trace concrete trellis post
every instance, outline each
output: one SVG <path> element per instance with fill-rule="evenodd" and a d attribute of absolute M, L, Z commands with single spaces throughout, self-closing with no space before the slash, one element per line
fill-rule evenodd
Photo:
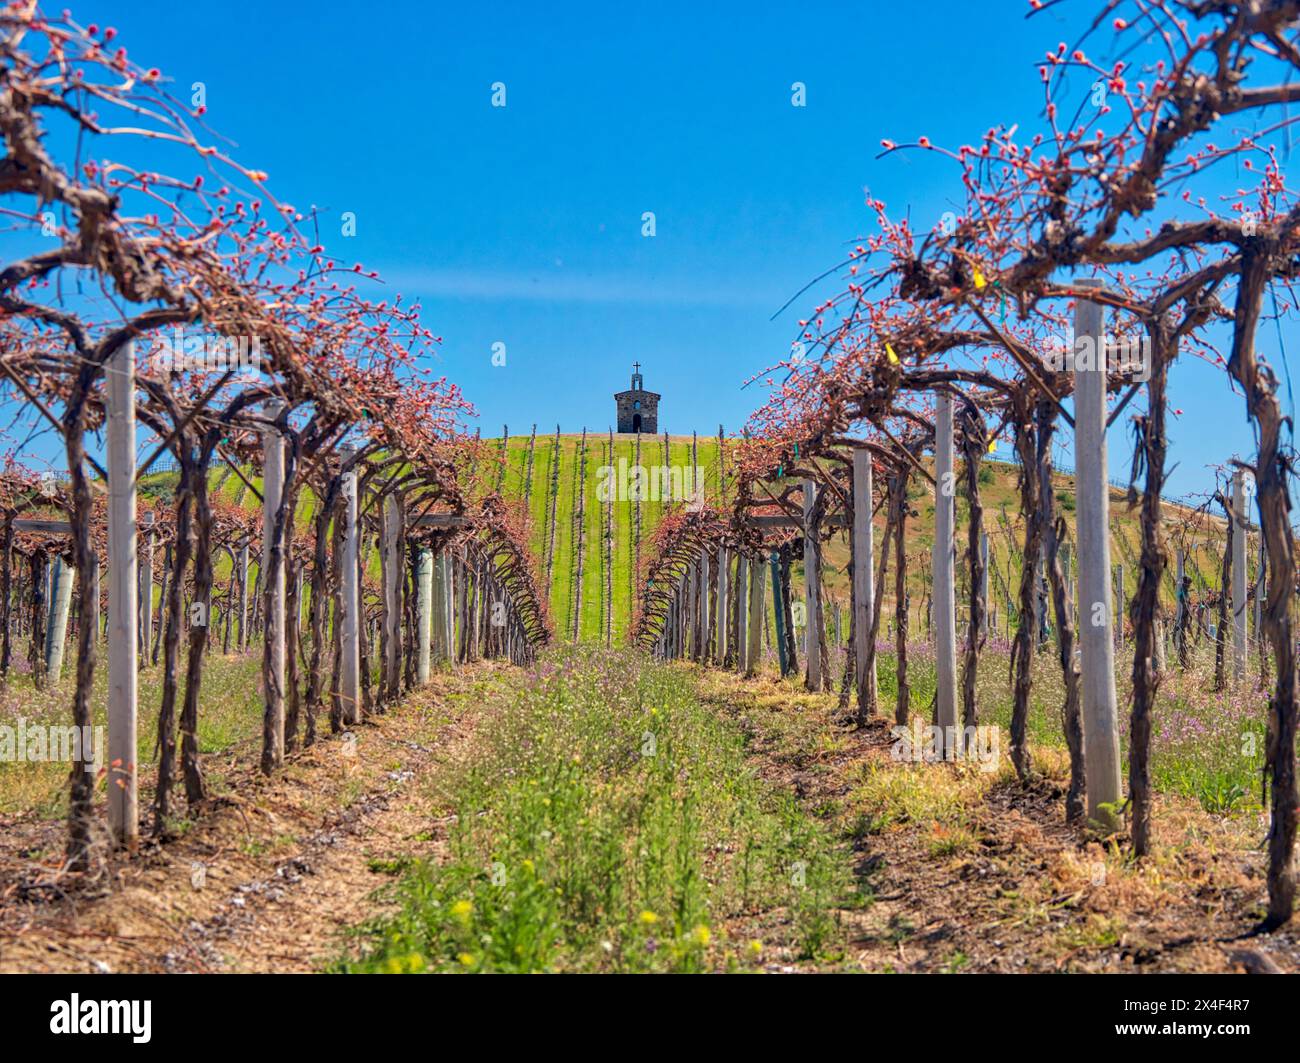
<path fill-rule="evenodd" d="M 680 637 L 680 597 L 679 593 L 674 593 L 669 615 L 669 625 L 666 654 L 669 659 L 676 659 Z"/>
<path fill-rule="evenodd" d="M 247 652 L 249 639 L 249 542 L 246 537 L 241 543 L 238 558 L 239 625 L 238 630 L 238 642 L 241 652 Z"/>
<path fill-rule="evenodd" d="M 736 629 L 736 648 L 735 665 L 737 672 L 746 673 L 749 651 L 748 629 L 747 625 L 749 604 L 747 598 L 749 571 L 748 557 L 737 550 L 736 561 L 736 583 L 735 590 L 737 622 Z"/>
<path fill-rule="evenodd" d="M 1262 623 L 1262 610 L 1267 588 L 1266 576 L 1267 570 L 1267 554 L 1265 541 L 1261 533 L 1258 543 L 1256 579 L 1254 585 L 1255 590 L 1252 622 L 1256 640 L 1263 647 L 1265 640 Z"/>
<path fill-rule="evenodd" d="M 1045 562 L 1041 549 L 1035 564 L 1033 587 L 1033 606 L 1034 634 L 1032 642 L 1036 652 L 1042 649 L 1046 642 L 1047 612 Z"/>
<path fill-rule="evenodd" d="M 473 597 L 471 605 L 471 619 L 472 629 L 471 633 L 470 654 L 472 660 L 478 660 L 482 654 L 482 637 L 485 613 L 487 612 L 487 605 L 483 563 L 481 558 L 475 565 L 473 573 Z"/>
<path fill-rule="evenodd" d="M 677 613 L 679 630 L 678 639 L 678 658 L 684 660 L 689 659 L 694 652 L 695 638 L 694 623 L 695 601 L 695 568 L 693 560 L 688 565 L 681 582 Z"/>
<path fill-rule="evenodd" d="M 1095 818 L 1102 804 L 1118 806 L 1122 798 L 1119 736 L 1110 589 L 1109 494 L 1105 429 L 1107 418 L 1107 377 L 1101 304 L 1079 298 L 1075 316 L 1075 438 L 1077 503 L 1075 515 L 1080 609 L 1081 690 L 1089 818 Z M 1083 279 L 1080 285 L 1097 286 L 1101 282 Z"/>
<path fill-rule="evenodd" d="M 108 761 L 107 797 L 110 834 L 115 845 L 134 851 L 138 846 L 137 733 L 138 661 L 138 580 L 136 526 L 136 473 L 135 356 L 132 344 L 125 344 L 111 355 L 106 368 L 107 388 L 108 555 L 109 573 L 108 610 Z"/>
<path fill-rule="evenodd" d="M 874 657 L 868 663 L 868 645 L 874 601 L 874 534 L 872 522 L 873 473 L 870 450 L 859 448 L 853 451 L 852 477 L 853 522 L 851 539 L 853 563 L 851 630 L 854 642 L 856 687 L 859 712 L 864 713 L 876 704 L 877 680 Z"/>
<path fill-rule="evenodd" d="M 684 622 L 688 631 L 688 657 L 693 660 L 698 659 L 701 652 L 700 607 L 701 592 L 700 587 L 701 577 L 699 560 L 696 558 L 691 561 L 688 584 L 689 592 L 684 604 Z"/>
<path fill-rule="evenodd" d="M 710 592 L 713 574 L 713 564 L 711 555 L 706 550 L 700 556 L 700 629 L 701 635 L 700 658 L 702 662 L 707 662 L 710 649 L 713 613 Z"/>
<path fill-rule="evenodd" d="M 728 583 L 730 558 L 728 550 L 724 547 L 720 547 L 718 552 L 717 599 L 715 634 L 716 641 L 714 661 L 718 666 L 724 665 L 728 648 L 727 630 L 729 590 Z"/>
<path fill-rule="evenodd" d="M 775 639 L 777 643 L 780 673 L 783 678 L 790 669 L 785 629 L 784 597 L 782 588 L 780 558 L 777 551 L 773 550 L 770 554 L 769 564 L 773 595 L 774 611 Z"/>
<path fill-rule="evenodd" d="M 1185 555 L 1183 550 L 1179 549 L 1176 553 L 1175 648 L 1182 655 L 1186 635 L 1184 629 L 1184 617 L 1187 607 L 1184 588 L 1185 572 Z"/>
<path fill-rule="evenodd" d="M 45 638 L 45 657 L 46 675 L 50 684 L 57 684 L 60 679 L 65 650 L 69 613 L 76 572 L 61 556 L 55 559 L 51 580 L 52 584 L 51 603 L 48 611 Z"/>
<path fill-rule="evenodd" d="M 680 597 L 681 603 L 681 615 L 683 624 L 682 657 L 693 657 L 695 653 L 696 639 L 696 626 L 694 619 L 696 600 L 697 567 L 693 559 L 686 565 Z"/>
<path fill-rule="evenodd" d="M 810 690 L 819 692 L 822 688 L 822 676 L 820 644 L 823 627 L 820 605 L 820 575 L 818 563 L 817 542 L 818 531 L 814 521 L 814 512 L 817 496 L 816 482 L 812 480 L 803 480 L 804 576 L 805 580 L 807 684 Z"/>
<path fill-rule="evenodd" d="M 418 678 L 421 685 L 428 683 L 431 675 L 431 645 L 434 602 L 432 597 L 434 564 L 432 551 L 426 548 L 420 551 L 418 577 L 418 615 L 419 619 L 418 636 Z"/>
<path fill-rule="evenodd" d="M 468 633 L 471 627 L 469 609 L 470 570 L 462 547 L 457 553 L 454 564 L 458 573 L 455 604 L 455 612 L 457 617 L 458 633 L 453 657 L 455 661 L 467 660 L 468 650 Z"/>
<path fill-rule="evenodd" d="M 709 557 L 707 551 L 702 551 L 697 560 L 696 595 L 696 618 L 695 627 L 697 634 L 697 641 L 694 659 L 701 662 L 707 661 L 710 638 L 709 592 L 710 574 Z"/>
<path fill-rule="evenodd" d="M 431 632 L 431 659 L 436 660 L 445 660 L 448 641 L 445 632 L 446 613 L 445 608 L 444 571 L 441 551 L 434 555 L 432 573 L 431 598 L 433 605 Z M 507 637 L 509 632 L 503 632 Z"/>
<path fill-rule="evenodd" d="M 384 683 L 383 688 L 390 697 L 396 695 L 400 683 L 401 665 L 401 592 L 402 560 L 399 548 L 402 519 L 400 497 L 390 492 L 384 499 L 382 526 L 383 590 L 384 613 L 383 620 L 385 658 L 383 663 Z"/>
<path fill-rule="evenodd" d="M 281 549 L 281 563 L 276 568 L 273 582 L 269 584 L 270 598 L 270 613 L 265 619 L 265 638 L 269 641 L 271 672 L 266 692 L 267 747 L 264 753 L 264 770 L 282 765 L 284 752 L 286 639 L 286 579 L 285 550 Z M 284 443 L 278 431 L 272 427 L 264 435 L 263 516 L 263 537 L 262 568 L 264 588 L 272 570 L 272 555 L 277 544 L 276 523 L 282 500 L 284 481 Z M 273 422 L 284 408 L 281 400 L 269 400 L 264 414 Z"/>
<path fill-rule="evenodd" d="M 97 554 L 92 554 L 93 561 L 92 580 L 92 593 L 94 597 L 95 638 L 96 642 L 101 638 L 102 630 L 102 596 L 102 576 L 101 565 Z"/>
<path fill-rule="evenodd" d="M 442 624 L 445 641 L 445 650 L 448 662 L 454 670 L 456 666 L 455 640 L 456 628 L 454 617 L 455 579 L 450 552 L 445 549 L 440 554 L 441 570 L 441 588 L 442 594 L 441 605 L 443 616 Z"/>
<path fill-rule="evenodd" d="M 143 554 L 143 562 L 139 568 L 139 590 L 138 594 L 139 610 L 138 626 L 139 630 L 139 651 L 142 664 L 146 663 L 146 659 L 152 642 L 153 620 L 153 590 L 154 530 L 155 516 L 153 512 L 146 512 L 141 519 L 145 529 L 145 548 Z"/>
<path fill-rule="evenodd" d="M 1246 567 L 1248 518 L 1243 470 L 1237 469 L 1233 475 L 1232 498 L 1232 519 L 1234 524 L 1232 542 L 1231 575 L 1232 645 L 1232 661 L 1233 679 L 1240 680 L 1246 672 L 1248 637 L 1247 624 L 1247 571 Z"/>
<path fill-rule="evenodd" d="M 1077 611 L 1075 599 L 1075 586 L 1070 543 L 1060 543 L 1058 554 L 1063 575 L 1065 596 L 1068 610 L 1077 630 Z"/>
<path fill-rule="evenodd" d="M 745 675 L 751 677 L 756 675 L 761 664 L 762 656 L 762 647 L 765 630 L 764 599 L 764 576 L 761 556 L 756 556 L 750 566 L 748 633 L 748 647 L 746 653 Z"/>
<path fill-rule="evenodd" d="M 1116 639 L 1118 647 L 1122 651 L 1124 644 L 1124 618 L 1126 614 L 1125 571 L 1124 566 L 1121 562 L 1116 568 L 1115 597 L 1116 613 Z"/>
<path fill-rule="evenodd" d="M 956 757 L 961 745 L 957 732 L 957 665 L 954 567 L 955 563 L 955 486 L 952 395 L 940 392 L 936 398 L 935 434 L 935 539 L 932 568 L 933 572 L 932 608 L 936 643 L 936 724 L 941 730 L 945 760 Z"/>
<path fill-rule="evenodd" d="M 361 599 L 359 566 L 358 479 L 355 467 L 343 474 L 341 486 L 343 527 L 340 563 L 341 574 L 340 582 L 341 615 L 338 621 L 340 625 L 340 695 L 344 725 L 358 724 L 361 714 L 361 662 L 360 645 Z M 340 453 L 345 464 L 354 453 L 349 448 Z M 247 550 L 246 544 L 241 552 L 246 562 Z M 247 570 L 245 565 L 244 578 L 246 582 Z M 244 619 L 241 615 L 241 632 Z"/>

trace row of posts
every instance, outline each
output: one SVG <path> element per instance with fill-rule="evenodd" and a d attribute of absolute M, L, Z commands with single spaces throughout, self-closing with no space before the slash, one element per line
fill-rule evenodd
<path fill-rule="evenodd" d="M 108 575 L 108 820 L 114 844 L 134 851 L 139 839 L 138 778 L 138 646 L 148 646 L 152 609 L 139 609 L 142 593 L 152 594 L 152 549 L 142 572 L 137 553 L 135 359 L 130 344 L 121 346 L 107 363 Z M 428 682 L 435 658 L 455 662 L 479 651 L 479 624 L 470 618 L 481 617 L 488 636 L 482 650 L 523 664 L 531 658 L 531 646 L 516 609 L 487 560 L 476 573 L 474 600 L 468 596 L 469 563 L 446 548 L 436 554 L 427 549 L 420 551 L 417 574 L 417 662 L 419 682 Z M 265 629 L 271 671 L 265 693 L 267 704 L 264 761 L 279 766 L 284 757 L 286 636 L 286 558 L 272 558 L 278 542 L 274 531 L 284 489 L 285 449 L 280 432 L 270 429 L 263 440 L 263 572 L 273 580 Z M 363 620 L 357 470 L 349 466 L 342 479 L 342 522 L 339 595 L 340 695 L 345 725 L 360 722 L 363 701 L 361 631 Z M 401 610 L 397 590 L 404 569 L 395 553 L 402 517 L 396 498 L 388 498 L 381 523 L 381 549 L 386 552 L 383 623 L 388 624 L 387 658 L 381 665 L 392 675 L 401 658 Z M 240 642 L 248 645 L 248 542 L 240 546 Z M 71 593 L 70 570 L 60 564 L 50 622 L 58 625 Z M 274 422 L 284 408 L 277 399 L 267 404 L 268 419 Z M 146 514 L 145 528 L 148 532 L 152 514 Z"/>
<path fill-rule="evenodd" d="M 1112 601 L 1106 432 L 1107 410 L 1105 358 L 1080 361 L 1074 373 L 1076 483 L 1075 540 L 1078 552 L 1078 594 L 1084 616 L 1080 629 L 1081 697 L 1089 815 L 1095 815 L 1102 804 L 1116 805 L 1122 797 L 1118 709 L 1115 676 L 1114 608 Z M 686 566 L 674 590 L 656 649 L 659 655 L 719 664 L 731 661 L 742 671 L 753 675 L 757 664 L 756 617 L 762 618 L 762 582 L 759 557 L 738 555 L 733 585 L 729 574 L 715 581 L 720 594 L 711 602 L 710 564 L 720 565 L 718 573 L 730 573 L 730 551 L 721 548 L 713 555 L 702 549 Z M 957 631 L 953 403 L 950 393 L 936 395 L 935 432 L 935 541 L 932 558 L 933 590 L 931 606 L 936 648 L 937 689 L 935 711 L 946 758 L 959 756 Z M 875 684 L 866 647 L 874 601 L 874 546 L 871 525 L 872 493 L 870 453 L 860 447 L 853 458 L 853 622 L 859 698 Z M 811 521 L 816 499 L 816 485 L 804 482 L 804 533 L 808 631 L 820 632 L 816 528 Z M 1104 351 L 1102 305 L 1082 298 L 1076 304 L 1075 341 L 1092 342 L 1094 351 Z M 740 637 L 729 657 L 727 588 L 743 595 L 749 569 L 749 638 Z M 1244 661 L 1244 535 L 1233 537 L 1242 562 L 1234 567 L 1234 636 Z M 821 689 L 821 663 L 816 638 L 809 638 L 808 680 L 811 689 Z M 783 617 L 774 553 L 772 557 L 777 641 L 784 656 Z M 717 638 L 710 639 L 709 608 L 717 608 Z"/>

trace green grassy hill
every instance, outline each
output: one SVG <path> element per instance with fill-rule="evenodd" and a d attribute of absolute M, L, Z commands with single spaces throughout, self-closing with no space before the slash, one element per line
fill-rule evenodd
<path fill-rule="evenodd" d="M 618 494 L 604 502 L 601 485 L 617 485 L 621 462 L 630 470 L 639 464 L 654 476 L 665 465 L 680 477 L 697 465 L 709 494 L 716 498 L 719 480 L 718 436 L 643 436 L 544 432 L 508 436 L 484 441 L 504 459 L 495 476 L 504 496 L 523 502 L 531 520 L 530 547 L 538 558 L 558 637 L 622 644 L 630 626 L 638 565 L 644 563 L 658 525 L 671 502 L 656 498 L 638 503 Z M 990 543 L 992 604 L 1004 619 L 1006 597 L 1017 597 L 1023 525 L 1018 516 L 1017 467 L 988 459 L 981 472 L 981 496 Z M 1201 515 L 1190 521 L 1188 511 L 1167 504 L 1166 527 L 1171 566 L 1161 593 L 1168 608 L 1173 606 L 1173 554 L 1177 539 L 1188 548 L 1188 568 L 1197 589 L 1218 588 L 1223 537 L 1223 520 Z M 934 529 L 932 488 L 918 477 L 913 480 L 910 496 L 914 513 L 908 524 L 909 587 L 915 617 L 922 617 L 929 585 Z M 1140 526 L 1137 512 L 1128 510 L 1123 492 L 1111 489 L 1112 563 L 1123 566 L 1126 597 L 1135 593 Z M 837 535 L 826 547 L 824 581 L 829 605 L 847 610 L 849 595 L 847 534 Z M 226 501 L 256 510 L 257 499 L 231 471 L 216 469 L 211 473 L 213 492 Z M 1067 540 L 1073 536 L 1074 476 L 1058 473 L 1055 485 L 1059 511 L 1067 523 Z M 177 478 L 174 472 L 160 472 L 141 478 L 141 494 L 169 501 Z M 306 529 L 316 501 L 307 490 L 298 506 L 297 525 Z M 959 550 L 964 551 L 968 504 L 960 493 L 957 502 Z M 229 577 L 230 561 L 222 552 L 214 561 L 219 588 Z M 1258 551 L 1253 540 L 1248 547 L 1249 577 L 1253 580 Z M 964 562 L 958 562 L 959 602 L 965 598 Z M 883 535 L 883 514 L 876 519 L 877 544 Z M 892 616 L 892 574 L 886 588 Z M 802 585 L 801 566 L 795 565 L 795 583 Z M 371 558 L 377 576 L 379 559 Z"/>
<path fill-rule="evenodd" d="M 984 528 L 990 539 L 990 604 L 1005 618 L 1005 600 L 1017 598 L 1025 526 L 1019 515 L 1018 466 L 988 459 L 981 466 L 980 498 L 984 513 Z M 1168 565 L 1161 589 L 1162 601 L 1171 612 L 1174 605 L 1174 552 L 1181 543 L 1195 591 L 1218 588 L 1225 533 L 1223 519 L 1194 512 L 1167 501 L 1163 508 Z M 915 616 L 929 591 L 935 512 L 933 490 L 928 483 L 915 476 L 908 492 L 914 515 L 909 518 L 907 532 L 908 582 Z M 1110 493 L 1111 562 L 1122 567 L 1126 601 L 1136 592 L 1141 536 L 1140 510 L 1128 508 L 1126 493 L 1112 486 Z M 849 546 L 846 534 L 835 537 L 825 551 L 823 582 L 830 600 L 849 606 Z M 965 561 L 969 508 L 963 485 L 956 499 L 958 563 L 957 571 L 959 611 L 966 596 Z M 1058 472 L 1054 478 L 1058 514 L 1066 521 L 1066 544 L 1074 545 L 1075 476 Z M 1248 578 L 1254 581 L 1258 559 L 1256 533 L 1252 532 L 1248 550 Z M 878 548 L 884 531 L 883 515 L 878 515 L 875 524 Z M 888 576 L 886 599 L 892 603 L 893 578 Z"/>
<path fill-rule="evenodd" d="M 718 437 L 670 436 L 666 452 L 663 437 L 641 436 L 639 460 L 637 436 L 607 434 L 551 434 L 531 433 L 509 436 L 500 488 L 507 497 L 526 501 L 532 523 L 531 546 L 541 560 L 557 635 L 603 641 L 608 631 L 615 644 L 623 640 L 630 621 L 636 569 L 642 550 L 647 550 L 667 505 L 661 501 L 633 502 L 618 499 L 608 507 L 598 499 L 601 465 L 617 469 L 620 459 L 631 465 L 690 467 L 692 446 L 710 494 L 716 497 L 718 482 Z M 990 543 L 990 596 L 1000 618 L 1006 616 L 1006 599 L 1017 597 L 1024 526 L 1018 515 L 1017 467 L 989 459 L 981 472 L 981 496 Z M 1166 504 L 1166 530 L 1171 564 L 1161 592 L 1170 610 L 1174 602 L 1173 555 L 1176 539 L 1188 547 L 1188 569 L 1197 588 L 1218 588 L 1224 523 Z M 934 539 L 934 505 L 930 485 L 916 477 L 910 491 L 914 515 L 908 523 L 909 588 L 915 617 L 921 616 L 930 578 L 930 555 Z M 1122 565 L 1126 598 L 1136 591 L 1140 520 L 1137 512 L 1128 510 L 1124 492 L 1111 488 L 1112 563 Z M 849 594 L 847 534 L 838 535 L 827 545 L 824 582 L 829 603 L 847 609 Z M 1067 542 L 1073 537 L 1074 477 L 1063 473 L 1055 477 L 1058 510 L 1067 523 Z M 957 501 L 959 549 L 964 551 L 968 506 L 963 493 Z M 965 597 L 964 565 L 958 564 L 959 596 Z M 1248 552 L 1252 580 L 1257 559 L 1253 542 Z M 876 521 L 878 543 L 883 533 L 883 514 Z M 795 583 L 802 585 L 801 566 L 795 565 Z M 892 575 L 887 585 L 887 600 L 892 603 Z"/>
<path fill-rule="evenodd" d="M 681 475 L 697 466 L 709 492 L 717 492 L 719 472 L 719 446 L 717 436 L 640 436 L 599 433 L 557 434 L 539 430 L 536 435 L 511 435 L 506 443 L 500 486 L 505 496 L 524 501 L 532 522 L 530 545 L 540 561 L 557 635 L 582 639 L 622 643 L 630 623 L 637 568 L 669 503 L 658 499 L 639 502 L 620 496 L 616 486 L 611 499 L 602 502 L 601 484 L 617 485 L 621 462 L 630 469 L 638 465 L 651 472 L 665 466 Z"/>

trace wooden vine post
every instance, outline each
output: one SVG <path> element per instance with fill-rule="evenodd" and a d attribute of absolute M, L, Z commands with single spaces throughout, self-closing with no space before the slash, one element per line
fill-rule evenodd
<path fill-rule="evenodd" d="M 1107 380 L 1101 304 L 1079 298 L 1075 312 L 1075 419 L 1076 489 L 1075 539 L 1078 550 L 1078 581 L 1080 610 L 1081 682 L 1088 817 L 1095 820 L 1104 805 L 1117 809 L 1122 799 L 1121 774 L 1110 579 L 1109 502 L 1106 437 L 1107 407 Z M 1091 287 L 1099 286 L 1099 281 L 1088 279 L 1077 283 Z"/>
<path fill-rule="evenodd" d="M 990 579 L 989 572 L 989 538 L 987 532 L 981 532 L 980 539 L 980 554 L 982 562 L 982 569 L 980 595 L 986 604 L 989 600 Z M 979 634 L 981 639 L 987 637 L 990 629 L 989 613 L 987 607 L 981 617 Z"/>

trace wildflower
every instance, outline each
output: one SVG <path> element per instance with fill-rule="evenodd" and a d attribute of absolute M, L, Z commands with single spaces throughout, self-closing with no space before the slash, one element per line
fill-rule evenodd
<path fill-rule="evenodd" d="M 472 902 L 468 900 L 463 899 L 454 903 L 450 909 L 452 916 L 464 925 L 468 926 L 473 908 Z"/>
<path fill-rule="evenodd" d="M 638 917 L 638 921 L 644 925 L 654 925 L 659 921 L 659 917 L 654 912 L 647 910 L 643 910 Z"/>
<path fill-rule="evenodd" d="M 711 934 L 709 928 L 704 925 L 697 925 L 693 931 L 691 937 L 694 943 L 702 947 L 707 947 L 711 939 Z"/>
<path fill-rule="evenodd" d="M 761 955 L 763 948 L 762 944 L 759 940 L 755 939 L 748 943 L 748 950 L 751 955 L 756 958 Z"/>
<path fill-rule="evenodd" d="M 474 956 L 467 952 L 463 952 L 458 955 L 458 961 L 464 966 L 468 967 L 473 965 L 474 961 Z"/>

